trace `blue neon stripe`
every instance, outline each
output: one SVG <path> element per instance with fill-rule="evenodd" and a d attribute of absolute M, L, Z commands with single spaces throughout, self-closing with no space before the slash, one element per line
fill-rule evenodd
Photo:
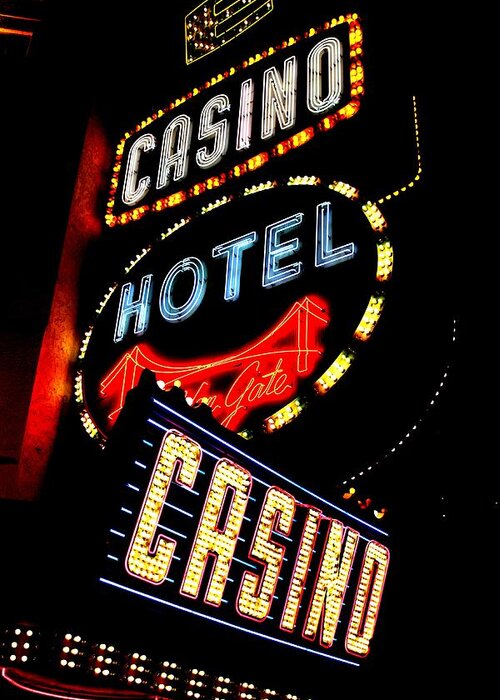
<path fill-rule="evenodd" d="M 242 564 L 247 567 L 253 568 L 253 569 L 257 570 L 257 566 L 254 565 L 250 563 L 244 561 L 235 557 L 233 557 L 232 560 Z"/>
<path fill-rule="evenodd" d="M 255 464 L 275 475 L 307 494 L 317 499 L 323 503 L 347 516 L 349 518 L 361 523 L 372 530 L 389 538 L 388 533 L 357 517 L 319 496 L 315 493 L 305 488 L 254 458 L 244 452 L 237 447 L 232 445 L 221 438 L 215 435 L 205 428 L 197 424 L 163 403 L 156 399 L 152 399 L 155 403 L 182 420 L 190 424 L 213 439 L 224 445 L 234 452 L 236 452 Z M 164 430 L 168 429 L 149 418 L 149 422 Z"/>
<path fill-rule="evenodd" d="M 164 530 L 176 535 L 182 538 L 187 539 L 187 535 L 183 534 L 163 525 L 159 524 L 158 523 L 157 527 Z"/>
<path fill-rule="evenodd" d="M 145 598 L 197 616 L 252 635 L 290 647 L 349 665 L 359 667 L 359 663 L 350 660 L 335 656 L 313 649 L 308 648 L 288 641 L 279 639 L 259 632 L 241 627 L 239 625 L 215 618 L 208 615 L 162 599 L 148 594 L 143 593 L 112 581 L 101 577 L 99 581 L 103 583 L 140 596 Z"/>
<path fill-rule="evenodd" d="M 126 535 L 123 533 L 113 529 L 110 529 L 109 532 L 118 536 L 125 538 Z"/>

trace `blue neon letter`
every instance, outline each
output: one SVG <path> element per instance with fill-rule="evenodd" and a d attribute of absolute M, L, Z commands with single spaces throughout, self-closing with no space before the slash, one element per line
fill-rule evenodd
<path fill-rule="evenodd" d="M 315 263 L 316 267 L 325 266 L 332 266 L 353 258 L 355 254 L 356 250 L 354 243 L 349 243 L 332 249 L 333 240 L 332 225 L 331 202 L 324 202 L 316 206 L 316 252 Z"/>
<path fill-rule="evenodd" d="M 161 289 L 159 301 L 160 311 L 164 319 L 170 322 L 179 322 L 184 320 L 191 316 L 199 306 L 205 294 L 207 282 L 207 275 L 206 266 L 200 259 L 193 257 L 189 257 L 182 260 L 173 266 L 165 278 Z M 193 286 L 189 297 L 186 302 L 177 307 L 173 301 L 173 290 L 174 284 L 179 274 L 190 271 L 194 278 Z"/>
<path fill-rule="evenodd" d="M 122 287 L 118 312 L 114 334 L 114 343 L 120 342 L 124 337 L 128 329 L 131 317 L 135 317 L 134 332 L 137 335 L 141 335 L 146 331 L 149 320 L 150 308 L 152 293 L 152 274 L 143 277 L 140 285 L 139 297 L 136 301 L 132 301 L 134 291 L 134 287 L 133 283 L 126 283 Z"/>
<path fill-rule="evenodd" d="M 303 217 L 303 213 L 297 213 L 293 215 L 266 227 L 265 236 L 265 243 L 263 267 L 263 287 L 278 285 L 288 281 L 292 278 L 301 274 L 302 266 L 302 262 L 296 262 L 280 267 L 280 262 L 282 258 L 290 256 L 300 248 L 300 241 L 296 238 L 281 243 L 281 235 L 290 231 L 301 225 Z"/>
<path fill-rule="evenodd" d="M 240 283 L 243 251 L 253 246 L 257 238 L 256 232 L 254 231 L 220 245 L 213 248 L 212 255 L 214 258 L 223 256 L 227 257 L 224 298 L 227 301 L 234 301 L 238 299 L 240 290 Z"/>

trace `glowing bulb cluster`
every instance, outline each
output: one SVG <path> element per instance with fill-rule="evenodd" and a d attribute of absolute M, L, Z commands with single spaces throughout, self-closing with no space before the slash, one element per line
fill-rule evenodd
<path fill-rule="evenodd" d="M 187 217 L 181 219 L 172 226 L 165 232 L 162 233 L 160 239 L 163 240 L 171 235 L 191 221 L 191 217 Z"/>
<path fill-rule="evenodd" d="M 146 247 L 148 248 L 143 248 L 141 252 L 136 255 L 135 257 L 129 264 L 125 269 L 125 273 L 129 273 L 132 268 L 139 263 L 142 258 L 151 250 L 151 246 Z"/>
<path fill-rule="evenodd" d="M 269 180 L 267 182 L 263 182 L 257 185 L 253 185 L 249 188 L 245 188 L 243 195 L 246 196 L 252 195 L 259 192 L 272 189 L 277 186 L 277 182 Z"/>
<path fill-rule="evenodd" d="M 108 645 L 105 643 L 100 643 L 93 646 L 93 651 L 90 662 L 91 671 L 95 676 L 110 677 L 116 675 L 119 660 L 116 655 L 116 648 L 112 645 Z"/>
<path fill-rule="evenodd" d="M 319 378 L 314 384 L 314 389 L 316 393 L 323 394 L 333 387 L 345 374 L 352 364 L 356 356 L 355 351 L 348 349 L 341 352 L 332 364 Z"/>
<path fill-rule="evenodd" d="M 228 695 L 234 697 L 233 684 L 231 680 L 228 677 L 220 676 L 216 680 L 214 687 L 215 694 L 214 695 L 214 700 L 228 700 Z"/>
<path fill-rule="evenodd" d="M 125 670 L 125 676 L 126 680 L 129 685 L 137 686 L 145 684 L 145 685 L 149 686 L 149 677 L 151 673 L 150 664 L 151 660 L 144 654 L 140 654 L 139 652 L 133 652 L 128 659 L 128 664 Z"/>
<path fill-rule="evenodd" d="M 298 176 L 294 177 L 289 177 L 287 184 L 289 186 L 301 185 L 312 186 L 316 186 L 321 184 L 321 178 L 314 176 Z"/>
<path fill-rule="evenodd" d="M 346 183 L 339 181 L 333 181 L 329 186 L 329 188 L 343 195 L 350 199 L 355 200 L 359 199 L 359 190 L 356 188 Z"/>
<path fill-rule="evenodd" d="M 91 325 L 84 335 L 84 338 L 81 345 L 78 357 L 79 360 L 83 360 L 85 356 L 92 332 L 93 328 Z"/>
<path fill-rule="evenodd" d="M 107 292 L 96 310 L 96 314 L 98 314 L 98 315 L 102 312 L 113 293 L 118 285 L 116 283 L 114 286 L 110 286 Z M 92 330 L 92 327 L 89 329 Z"/>
<path fill-rule="evenodd" d="M 389 240 L 385 239 L 386 240 L 380 240 L 377 244 L 377 268 L 376 277 L 377 281 L 382 282 L 388 281 L 392 276 L 394 253 L 392 246 Z"/>
<path fill-rule="evenodd" d="M 41 629 L 21 623 L 17 626 L 3 630 L 4 637 L 0 637 L 0 644 L 4 649 L 1 660 L 7 672 L 9 666 L 19 667 L 27 665 L 30 670 L 38 668 L 39 652 L 43 642 L 45 661 L 57 665 L 59 675 L 65 683 L 78 683 L 93 688 L 95 693 L 102 692 L 110 697 L 112 692 L 105 684 L 110 681 L 118 694 L 125 692 L 134 695 L 138 692 L 142 695 L 158 694 L 158 698 L 182 698 L 224 700 L 239 698 L 246 700 L 272 700 L 286 697 L 275 690 L 260 688 L 250 682 L 236 682 L 225 676 L 214 677 L 197 668 L 183 668 L 173 661 L 157 660 L 138 650 L 132 652 L 112 644 L 87 639 L 77 634 L 44 630 L 47 639 L 43 640 Z M 46 656 L 47 652 L 55 655 L 55 659 Z M 58 641 L 54 646 L 54 632 Z M 123 684 L 129 687 L 123 691 Z"/>
<path fill-rule="evenodd" d="M 270 13 L 273 9 L 273 0 L 248 0 L 243 2 L 231 2 L 218 10 L 217 6 L 225 3 L 214 2 L 203 2 L 187 15 L 185 19 L 185 31 L 186 63 L 189 64 L 205 56 L 218 49 L 252 27 Z"/>
<path fill-rule="evenodd" d="M 282 141 L 271 150 L 271 154 L 274 156 L 282 156 L 286 154 L 290 151 L 303 145 L 312 139 L 315 135 L 315 131 L 314 127 L 309 127 Z"/>
<path fill-rule="evenodd" d="M 10 664 L 24 664 L 28 662 L 33 661 L 37 658 L 37 654 L 39 643 L 39 635 L 35 633 L 33 629 L 19 626 L 13 630 L 11 629 L 6 630 L 7 634 L 6 645 L 6 658 Z"/>
<path fill-rule="evenodd" d="M 387 223 L 385 219 L 376 204 L 369 202 L 362 206 L 362 210 L 369 222 L 374 231 L 381 232 L 387 227 Z"/>
<path fill-rule="evenodd" d="M 202 670 L 194 669 L 191 670 L 189 676 L 191 676 L 187 682 L 187 686 L 186 697 L 192 697 L 196 700 L 201 697 L 205 697 L 207 685 L 207 680 L 205 672 Z"/>
<path fill-rule="evenodd" d="M 87 641 L 79 635 L 73 635 L 70 633 L 66 633 L 62 641 L 62 646 L 59 659 L 59 663 L 60 667 L 70 669 L 78 669 L 82 667 L 84 660 L 86 660 L 88 645 Z"/>
<path fill-rule="evenodd" d="M 78 404 L 83 404 L 83 395 L 82 376 L 82 372 L 78 371 L 75 378 L 74 390 L 75 392 L 75 399 Z"/>
<path fill-rule="evenodd" d="M 233 196 L 225 196 L 221 198 L 209 203 L 208 205 L 202 207 L 201 212 L 203 215 L 226 204 L 233 200 Z"/>
<path fill-rule="evenodd" d="M 305 399 L 297 397 L 282 408 L 264 420 L 264 427 L 267 432 L 272 432 L 289 423 L 301 414 L 306 405 Z"/>
<path fill-rule="evenodd" d="M 362 319 L 357 328 L 354 334 L 354 337 L 364 342 L 370 338 L 377 323 L 382 313 L 385 297 L 383 293 L 380 293 L 376 295 L 372 295 L 369 302 Z"/>
<path fill-rule="evenodd" d="M 90 437 L 96 439 L 100 437 L 99 431 L 93 420 L 87 410 L 83 410 L 80 415 L 80 419 L 85 430 Z"/>
<path fill-rule="evenodd" d="M 178 665 L 174 662 L 164 661 L 155 677 L 154 687 L 160 691 L 164 691 L 175 696 L 178 690 L 180 677 Z"/>
<path fill-rule="evenodd" d="M 243 700 L 255 700 L 257 696 L 253 691 L 255 691 L 255 685 L 247 682 L 243 682 L 240 686 L 238 696 L 240 698 Z"/>

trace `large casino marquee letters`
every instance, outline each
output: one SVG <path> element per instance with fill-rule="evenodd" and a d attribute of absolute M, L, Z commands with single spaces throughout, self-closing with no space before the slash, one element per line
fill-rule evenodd
<path fill-rule="evenodd" d="M 231 181 L 254 172 L 270 162 L 306 144 L 357 113 L 364 90 L 364 75 L 362 63 L 362 30 L 356 14 L 326 22 L 322 27 L 312 28 L 301 36 L 291 37 L 210 79 L 144 120 L 126 133 L 118 145 L 106 215 L 107 226 L 123 225 L 159 211 L 179 205 L 188 199 L 219 188 Z"/>
<path fill-rule="evenodd" d="M 169 406 L 168 397 L 163 401 L 153 396 L 128 461 L 121 464 L 123 487 L 108 535 L 107 572 L 100 580 L 105 584 L 200 618 L 200 625 L 206 620 L 335 661 L 354 665 L 369 652 L 376 625 L 390 557 L 386 541 L 387 533 L 293 482 L 225 439 Z"/>

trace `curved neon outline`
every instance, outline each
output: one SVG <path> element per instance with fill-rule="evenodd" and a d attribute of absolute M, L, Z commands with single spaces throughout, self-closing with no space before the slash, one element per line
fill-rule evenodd
<path fill-rule="evenodd" d="M 161 316 L 167 321 L 175 323 L 180 322 L 190 317 L 198 308 L 202 301 L 206 291 L 207 281 L 207 273 L 205 263 L 196 257 L 189 257 L 181 260 L 172 267 L 165 277 L 162 284 L 159 297 L 159 307 Z M 174 306 L 172 299 L 172 292 L 174 283 L 179 274 L 189 272 L 193 272 L 194 282 L 189 298 L 184 303 L 179 306 Z"/>
<path fill-rule="evenodd" d="M 373 231 L 379 237 L 375 242 L 377 249 L 377 271 L 374 276 L 377 286 L 374 292 L 380 295 L 380 287 L 391 278 L 387 274 L 382 280 L 378 274 L 378 270 L 385 262 L 380 256 L 384 253 L 379 246 L 380 241 L 391 243 L 385 232 L 387 224 L 377 205 L 366 200 L 362 200 L 358 189 L 346 183 L 333 181 L 327 187 L 347 198 L 360 203 L 363 211 Z M 350 345 L 345 347 L 323 374 L 314 381 L 312 385 L 316 393 L 322 395 L 328 392 L 350 368 L 356 356 L 355 348 L 349 347 L 358 343 L 353 334 Z M 264 432 L 271 432 L 284 426 L 301 414 L 303 407 L 307 402 L 303 396 L 297 395 L 263 421 L 262 426 Z M 306 186 L 319 186 L 323 185 L 321 178 L 309 175 L 291 178 L 287 176 L 280 181 L 271 183 L 273 188 L 302 185 Z M 160 234 L 155 243 L 160 243 L 185 225 L 210 212 L 211 208 L 205 206 L 193 215 L 186 219 L 182 219 L 169 228 L 168 232 Z M 97 427 L 84 407 L 80 412 L 81 419 L 85 429 L 91 437 L 98 439 L 103 447 L 107 437 Z M 244 196 L 249 196 L 268 188 L 264 183 L 262 189 L 259 185 L 253 190 L 242 188 L 232 201 L 237 201 Z M 338 360 L 346 357 L 349 361 L 345 370 L 339 374 Z M 244 426 L 237 433 L 245 437 L 250 438 L 253 432 Z M 107 294 L 105 304 L 109 299 L 118 285 L 114 285 Z M 336 376 L 335 380 L 328 386 L 327 376 L 331 373 Z M 146 251 L 141 253 L 141 258 L 148 254 L 152 249 L 152 244 Z M 288 407 L 297 404 L 298 410 L 286 411 Z M 90 338 L 90 334 L 84 341 L 86 351 Z M 90 326 L 86 333 L 91 333 L 94 327 Z M 379 317 L 373 326 L 372 331 L 378 323 Z M 280 421 L 279 425 L 273 425 L 276 421 Z M 367 212 L 362 207 L 368 207 Z"/>
<path fill-rule="evenodd" d="M 447 363 L 443 372 L 440 378 L 439 387 L 433 394 L 433 398 L 428 401 L 426 408 L 422 412 L 421 416 L 398 442 L 393 444 L 392 448 L 387 451 L 382 457 L 356 474 L 352 475 L 344 480 L 341 484 L 344 486 L 360 477 L 364 476 L 365 472 L 370 472 L 402 447 L 405 443 L 418 428 L 425 418 L 425 414 L 429 412 L 432 408 L 441 394 L 441 390 L 443 389 L 448 378 L 448 374 L 451 368 L 451 363 Z M 457 339 L 456 334 L 456 319 L 453 319 L 453 328 L 452 343 L 455 343 Z"/>
<path fill-rule="evenodd" d="M 406 192 L 408 188 L 412 188 L 420 179 L 423 172 L 420 146 L 418 113 L 416 101 L 416 97 L 412 96 L 414 120 L 417 167 L 417 171 L 415 176 L 410 182 L 396 190 L 378 199 L 376 203 L 381 204 L 392 199 L 392 197 L 397 197 L 401 193 Z"/>

